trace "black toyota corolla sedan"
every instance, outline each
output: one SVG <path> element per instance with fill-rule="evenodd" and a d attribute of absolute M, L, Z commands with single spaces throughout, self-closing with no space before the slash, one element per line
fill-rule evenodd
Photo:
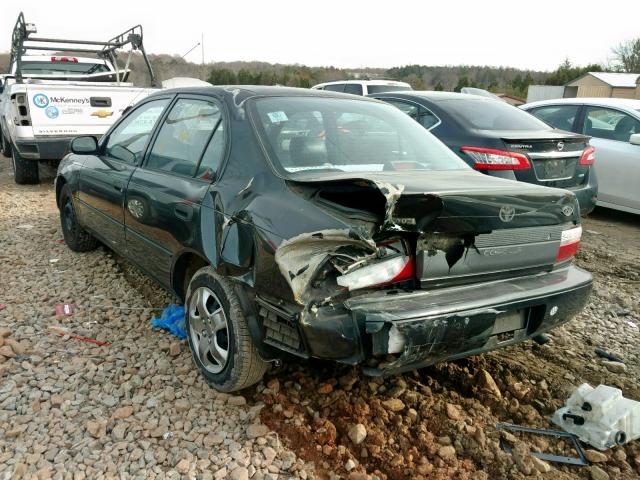
<path fill-rule="evenodd" d="M 597 183 L 593 165 L 596 153 L 587 136 L 556 129 L 527 113 L 500 100 L 474 95 L 446 92 L 393 92 L 370 95 L 394 105 L 416 120 L 448 146 L 474 169 L 489 175 L 553 187 L 569 189 L 577 196 L 583 216 L 589 213 L 596 207 Z"/>
<path fill-rule="evenodd" d="M 60 164 L 56 181 L 56 192 L 65 242 L 74 252 L 94 249 L 100 242 L 121 254 L 185 302 L 188 339 L 195 363 L 212 387 L 224 391 L 238 390 L 261 380 L 270 360 L 314 357 L 354 364 L 367 360 L 365 374 L 378 375 L 400 372 L 521 342 L 566 322 L 584 306 L 592 283 L 591 275 L 572 264 L 582 234 L 576 197 L 568 191 L 484 176 L 471 168 L 431 134 L 393 106 L 375 100 L 329 92 L 273 87 L 233 87 L 168 90 L 151 95 L 131 109 L 100 139 L 79 136 L 72 143 L 72 152 Z"/>

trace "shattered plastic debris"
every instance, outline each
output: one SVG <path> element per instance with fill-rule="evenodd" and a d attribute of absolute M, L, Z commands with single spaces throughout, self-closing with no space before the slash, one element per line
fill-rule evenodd
<path fill-rule="evenodd" d="M 622 445 L 640 437 L 640 402 L 624 398 L 620 389 L 604 385 L 594 388 L 585 382 L 575 391 L 567 401 L 565 406 L 556 411 L 553 417 L 553 422 L 569 432 L 578 436 L 580 440 L 600 450 L 605 450 L 616 445 Z"/>
<path fill-rule="evenodd" d="M 290 285 L 296 300 L 303 305 L 308 301 L 308 292 L 311 287 L 311 282 L 323 262 L 342 247 L 351 246 L 361 251 L 364 258 L 374 257 L 377 249 L 374 241 L 366 237 L 366 233 L 355 228 L 348 230 L 326 230 L 302 234 L 285 241 L 280 245 L 275 254 L 275 260 L 282 274 Z"/>
<path fill-rule="evenodd" d="M 160 318 L 153 318 L 151 321 L 152 326 L 162 328 L 167 330 L 172 334 L 181 339 L 187 339 L 185 320 L 185 310 L 183 306 L 174 304 L 170 304 L 163 310 Z"/>
<path fill-rule="evenodd" d="M 64 316 L 68 317 L 73 315 L 74 312 L 73 305 L 69 304 L 56 304 L 55 307 L 55 315 L 58 317 Z"/>

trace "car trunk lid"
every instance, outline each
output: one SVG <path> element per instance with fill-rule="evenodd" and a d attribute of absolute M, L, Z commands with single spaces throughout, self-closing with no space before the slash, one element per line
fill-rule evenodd
<path fill-rule="evenodd" d="M 577 186 L 583 183 L 589 166 L 580 164 L 580 159 L 583 152 L 588 145 L 588 137 L 558 130 L 538 132 L 498 132 L 499 137 L 504 143 L 507 150 L 527 155 L 532 165 L 532 169 L 515 171 L 515 175 L 518 180 L 555 187 L 566 188 Z"/>

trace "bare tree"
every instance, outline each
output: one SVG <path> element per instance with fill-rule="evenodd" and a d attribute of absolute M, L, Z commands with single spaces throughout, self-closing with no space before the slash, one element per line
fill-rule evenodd
<path fill-rule="evenodd" d="M 622 43 L 612 49 L 613 53 L 615 57 L 616 65 L 620 70 L 629 73 L 640 73 L 640 37 Z"/>

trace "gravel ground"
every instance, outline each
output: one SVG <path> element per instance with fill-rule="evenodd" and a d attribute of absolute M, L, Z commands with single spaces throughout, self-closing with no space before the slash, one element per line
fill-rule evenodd
<path fill-rule="evenodd" d="M 196 372 L 186 343 L 150 326 L 150 320 L 171 298 L 104 248 L 85 254 L 72 253 L 63 243 L 52 185 L 52 170 L 39 186 L 18 186 L 13 183 L 10 162 L 0 159 L 0 367 L 0 479 L 36 478 L 40 479 L 183 478 L 248 479 L 313 478 L 313 467 L 305 464 L 283 445 L 277 434 L 260 422 L 261 402 L 248 402 L 246 397 L 218 393 L 208 387 Z M 70 303 L 74 311 L 71 316 L 55 316 L 55 307 Z M 85 340 L 109 343 L 101 346 Z"/>
<path fill-rule="evenodd" d="M 529 343 L 387 379 L 364 378 L 359 370 L 316 361 L 292 363 L 272 370 L 263 383 L 236 396 L 217 394 L 201 381 L 192 364 L 186 344 L 150 327 L 150 318 L 171 299 L 128 264 L 102 248 L 87 254 L 71 253 L 62 242 L 50 176 L 40 186 L 14 186 L 8 160 L 0 160 L 0 305 L 0 373 L 0 478 L 344 478 L 357 479 L 454 478 L 636 479 L 640 477 L 640 440 L 605 452 L 588 451 L 591 466 L 571 467 L 542 462 L 529 455 L 530 450 L 571 454 L 567 445 L 530 436 L 515 437 L 496 432 L 496 422 L 555 429 L 549 418 L 580 383 L 617 385 L 628 398 L 640 399 L 640 234 L 640 217 L 599 209 L 584 222 L 585 231 L 577 263 L 595 274 L 594 292 L 584 313 L 554 333 L 545 346 Z M 594 353 L 598 346 L 623 358 L 624 365 L 608 363 Z M 55 306 L 69 302 L 75 310 L 70 317 L 55 316 Z M 503 452 L 499 446 L 500 435 L 515 446 L 513 455 Z M 85 341 L 109 342 L 102 346 Z"/>

